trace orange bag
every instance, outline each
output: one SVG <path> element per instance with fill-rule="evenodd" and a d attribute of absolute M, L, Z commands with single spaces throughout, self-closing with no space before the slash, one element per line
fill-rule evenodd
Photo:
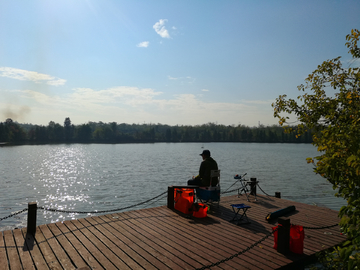
<path fill-rule="evenodd" d="M 186 214 L 190 214 L 192 212 L 192 208 L 194 201 L 194 193 L 193 189 L 182 188 L 180 189 L 175 189 L 175 209 L 181 212 Z"/>
<path fill-rule="evenodd" d="M 192 214 L 194 217 L 201 218 L 207 217 L 207 214 L 208 206 L 204 204 L 200 203 L 196 203 L 194 204 L 193 205 L 193 212 Z"/>

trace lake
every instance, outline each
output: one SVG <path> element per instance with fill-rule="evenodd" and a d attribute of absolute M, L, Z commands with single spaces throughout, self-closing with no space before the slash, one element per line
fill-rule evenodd
<path fill-rule="evenodd" d="M 277 191 L 281 193 L 282 198 L 326 207 L 336 210 L 347 203 L 342 199 L 334 197 L 335 192 L 327 181 L 313 172 L 313 165 L 306 162 L 306 158 L 318 155 L 315 147 L 310 144 L 225 143 L 158 143 L 154 144 L 71 144 L 7 146 L 0 147 L 0 184 L 0 219 L 27 207 L 28 202 L 36 201 L 39 206 L 64 210 L 88 212 L 118 209 L 134 205 L 155 197 L 167 191 L 169 185 L 186 185 L 187 180 L 198 174 L 199 167 L 202 160 L 199 155 L 205 148 L 210 150 L 221 171 L 221 191 L 232 190 L 240 186 L 235 183 L 234 175 L 247 173 L 246 179 L 257 178 L 261 188 L 265 193 L 273 196 Z M 37 225 L 83 217 L 90 214 L 64 213 L 38 210 Z M 27 212 L 0 221 L 0 230 L 26 227 Z M 166 205 L 166 195 L 161 198 L 128 210 Z M 236 191 L 222 195 L 235 195 Z M 258 187 L 257 194 L 264 194 Z"/>

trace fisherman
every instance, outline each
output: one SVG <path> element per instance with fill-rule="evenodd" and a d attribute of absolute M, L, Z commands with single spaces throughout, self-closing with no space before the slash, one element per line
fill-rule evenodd
<path fill-rule="evenodd" d="M 198 175 L 192 179 L 188 180 L 187 184 L 189 185 L 206 186 L 210 186 L 210 180 L 211 170 L 218 170 L 218 166 L 216 161 L 212 158 L 209 150 L 205 150 L 199 155 L 202 156 L 203 161 L 201 163 L 199 171 L 199 175 Z M 218 183 L 218 178 L 214 176 L 211 182 L 211 186 L 216 186 Z"/>

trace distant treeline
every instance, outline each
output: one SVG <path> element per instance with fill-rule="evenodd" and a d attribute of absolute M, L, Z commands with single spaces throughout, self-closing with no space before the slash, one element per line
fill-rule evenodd
<path fill-rule="evenodd" d="M 51 121 L 47 126 L 27 124 L 21 124 L 13 121 L 9 118 L 4 122 L 0 122 L 0 142 L 6 142 L 14 144 L 36 144 L 59 143 L 143 143 L 166 142 L 249 142 L 284 143 L 312 143 L 312 138 L 310 130 L 304 135 L 297 138 L 295 133 L 290 134 L 285 133 L 283 128 L 275 125 L 271 126 L 266 126 L 251 127 L 240 125 L 234 126 L 219 125 L 214 123 L 192 126 L 172 126 L 160 124 L 118 124 L 115 122 L 108 123 L 98 122 L 90 122 L 86 124 L 76 125 L 71 124 L 70 118 L 66 118 L 63 125 Z"/>

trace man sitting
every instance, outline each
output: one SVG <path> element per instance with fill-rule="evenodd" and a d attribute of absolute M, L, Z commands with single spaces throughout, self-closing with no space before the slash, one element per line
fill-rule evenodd
<path fill-rule="evenodd" d="M 210 186 L 211 170 L 218 170 L 218 166 L 216 161 L 212 158 L 209 150 L 204 150 L 200 156 L 202 156 L 203 160 L 201 163 L 199 171 L 199 175 L 192 179 L 188 180 L 187 184 L 189 185 L 206 186 Z M 213 177 L 211 181 L 211 186 L 216 186 L 218 183 L 218 179 L 217 177 Z"/>

